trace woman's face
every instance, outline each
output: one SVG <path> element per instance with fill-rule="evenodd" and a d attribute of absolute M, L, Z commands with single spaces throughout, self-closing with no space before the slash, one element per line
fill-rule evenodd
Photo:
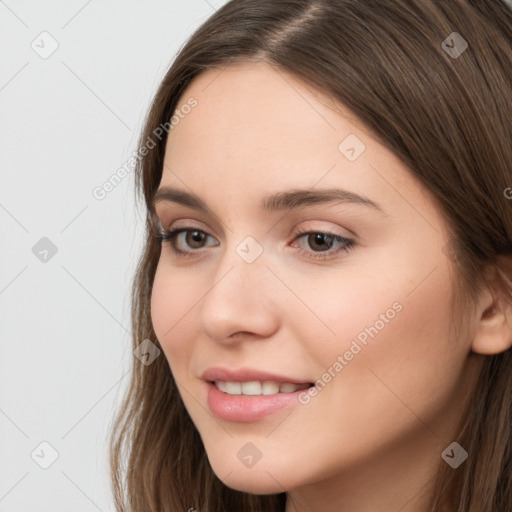
<path fill-rule="evenodd" d="M 327 106 L 325 100 L 290 75 L 264 64 L 242 64 L 200 74 L 185 92 L 177 108 L 181 116 L 170 132 L 159 193 L 169 186 L 180 193 L 156 201 L 156 211 L 164 229 L 184 227 L 190 229 L 163 243 L 151 300 L 153 325 L 187 410 L 199 432 L 215 474 L 232 488 L 258 494 L 275 493 L 338 480 L 338 486 L 369 484 L 376 490 L 401 475 L 400 485 L 406 485 L 441 461 L 441 452 L 455 439 L 457 424 L 470 391 L 468 384 L 474 376 L 470 342 L 452 335 L 452 287 L 445 224 L 430 195 L 392 152 L 381 145 L 366 131 Z M 187 204 L 190 194 L 206 208 Z M 325 193 L 329 189 L 344 189 L 343 193 Z M 300 389 L 314 383 L 316 388 Z"/>

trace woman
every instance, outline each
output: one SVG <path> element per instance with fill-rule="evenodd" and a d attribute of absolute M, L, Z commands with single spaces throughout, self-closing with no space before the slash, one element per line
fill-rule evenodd
<path fill-rule="evenodd" d="M 173 63 L 155 97 L 140 141 L 137 186 L 147 208 L 147 239 L 133 285 L 133 347 L 139 356 L 142 339 L 147 360 L 134 360 L 131 385 L 112 433 L 112 479 L 118 511 L 304 511 L 501 512 L 512 509 L 511 453 L 512 351 L 511 257 L 512 241 L 512 11 L 500 0 L 421 1 L 327 0 L 274 1 L 235 0 L 222 7 L 194 33 Z"/>

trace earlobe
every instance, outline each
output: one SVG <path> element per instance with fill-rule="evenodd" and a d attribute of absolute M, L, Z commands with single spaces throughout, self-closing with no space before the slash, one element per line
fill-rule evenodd
<path fill-rule="evenodd" d="M 506 290 L 506 285 L 501 282 L 491 290 L 486 288 L 482 302 L 482 306 L 479 310 L 480 314 L 473 337 L 472 348 L 473 352 L 485 355 L 492 355 L 501 353 L 512 347 L 512 296 L 510 290 Z"/>

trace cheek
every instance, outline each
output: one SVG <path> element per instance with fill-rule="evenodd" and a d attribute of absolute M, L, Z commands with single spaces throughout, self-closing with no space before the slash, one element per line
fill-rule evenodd
<path fill-rule="evenodd" d="M 447 285 L 449 278 L 441 274 L 433 276 L 413 292 L 409 286 L 390 288 L 384 297 L 352 305 L 338 321 L 338 328 L 347 330 L 347 335 L 341 335 L 337 350 L 331 345 L 331 366 L 338 356 L 347 354 L 350 359 L 339 373 L 343 377 L 336 379 L 329 400 L 343 402 L 360 417 L 361 422 L 366 423 L 378 416 L 381 426 L 393 431 L 402 422 L 403 427 L 410 428 L 415 418 L 404 404 L 411 408 L 424 420 L 433 419 L 446 404 L 457 385 L 466 354 L 464 345 L 451 336 L 451 291 Z M 392 303 L 402 306 L 392 309 Z M 359 305 L 363 308 L 363 312 L 357 310 Z"/>
<path fill-rule="evenodd" d="M 282 320 L 295 333 L 290 337 L 297 341 L 296 348 L 306 348 L 310 361 L 314 361 L 316 370 L 327 369 L 342 355 L 347 351 L 354 350 L 347 357 L 355 359 L 364 359 L 364 354 L 370 344 L 386 337 L 403 312 L 404 296 L 401 283 L 388 272 L 379 272 L 373 269 L 373 273 L 364 268 L 340 268 L 339 276 L 318 276 L 308 277 L 285 274 L 283 280 L 290 284 L 300 301 L 290 297 L 281 304 Z"/>
<path fill-rule="evenodd" d="M 346 271 L 343 279 L 318 281 L 325 284 L 307 288 L 309 283 L 297 283 L 294 289 L 305 301 L 316 317 L 306 311 L 301 321 L 295 320 L 296 338 L 305 341 L 309 358 L 322 373 L 329 370 L 337 375 L 343 374 L 344 386 L 356 394 L 375 395 L 374 390 L 385 387 L 378 377 L 382 377 L 389 386 L 406 396 L 416 396 L 421 399 L 436 388 L 449 387 L 453 373 L 462 363 L 465 356 L 463 344 L 452 337 L 451 280 L 447 267 L 433 258 L 427 262 L 400 261 L 397 257 L 394 267 L 386 262 L 385 268 L 368 267 L 364 272 L 360 270 Z M 337 357 L 346 355 L 342 368 Z M 400 270 L 390 271 L 397 266 Z"/>
<path fill-rule="evenodd" d="M 151 300 L 151 318 L 154 331 L 161 344 L 164 340 L 165 329 L 170 327 L 169 316 L 175 312 L 175 304 L 173 303 L 174 295 L 170 290 L 170 286 L 165 286 L 159 263 L 155 276 L 152 289 Z"/>
<path fill-rule="evenodd" d="M 191 323 L 192 316 L 190 310 L 199 298 L 193 298 L 199 294 L 187 291 L 192 287 L 180 284 L 176 277 L 180 277 L 175 273 L 172 280 L 162 271 L 162 267 L 159 263 L 154 280 L 151 297 L 151 317 L 154 331 L 173 372 L 178 371 L 177 363 L 186 362 L 189 358 L 189 348 L 191 344 L 187 342 L 187 334 L 193 331 L 194 327 Z M 175 290 L 180 290 L 179 294 Z"/>

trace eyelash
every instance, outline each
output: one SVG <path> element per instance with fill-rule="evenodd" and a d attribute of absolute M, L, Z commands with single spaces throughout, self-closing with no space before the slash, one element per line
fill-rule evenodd
<path fill-rule="evenodd" d="M 294 241 L 306 235 L 313 234 L 323 234 L 332 237 L 333 241 L 345 244 L 334 251 L 330 250 L 312 254 L 316 256 L 311 256 L 311 252 L 303 249 L 299 247 L 299 252 L 304 255 L 310 258 L 320 260 L 331 259 L 335 255 L 342 251 L 347 252 L 351 250 L 355 245 L 355 241 L 351 239 L 326 231 L 315 231 L 304 229 L 300 229 L 295 234 Z M 202 250 L 182 251 L 175 248 L 173 241 L 182 232 L 196 231 L 211 237 L 209 234 L 192 226 L 183 226 L 169 229 L 170 230 L 159 230 L 157 236 L 161 243 L 170 241 L 171 249 L 177 257 L 184 258 L 196 256 Z"/>

